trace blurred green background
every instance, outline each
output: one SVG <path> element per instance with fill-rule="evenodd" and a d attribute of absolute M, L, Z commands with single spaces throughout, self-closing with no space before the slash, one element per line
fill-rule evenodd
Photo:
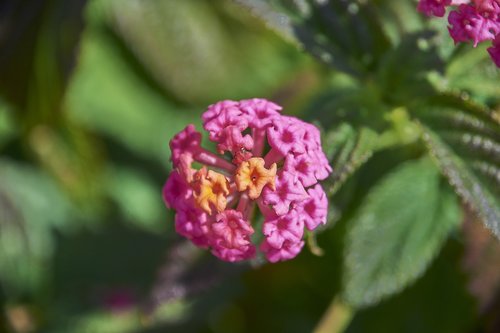
<path fill-rule="evenodd" d="M 500 187 L 499 76 L 483 49 L 455 48 L 445 35 L 446 22 L 427 22 L 414 11 L 416 1 L 375 1 L 364 13 L 363 0 L 330 10 L 307 5 L 326 1 L 139 0 L 5 0 L 0 5 L 0 332 L 79 332 L 100 333 L 152 332 L 416 332 L 500 332 L 500 247 L 497 239 L 478 222 L 482 220 L 498 236 L 498 191 Z M 200 126 L 199 116 L 208 105 L 222 99 L 241 99 L 265 97 L 284 106 L 285 112 L 313 121 L 324 129 L 324 145 L 336 172 L 325 184 L 331 196 L 330 224 L 308 238 L 308 245 L 295 260 L 274 265 L 226 264 L 193 247 L 174 233 L 173 213 L 164 207 L 160 190 L 170 170 L 168 140 L 190 122 Z M 466 147 L 449 153 L 445 145 L 455 148 L 458 141 Z M 447 178 L 464 201 L 457 200 Z M 477 184 L 487 184 L 478 195 Z M 348 16 L 334 17 L 345 9 Z"/>

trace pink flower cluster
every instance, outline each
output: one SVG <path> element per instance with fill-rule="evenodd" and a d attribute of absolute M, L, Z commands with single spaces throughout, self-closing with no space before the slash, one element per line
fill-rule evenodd
<path fill-rule="evenodd" d="M 444 17 L 447 6 L 457 6 L 454 10 L 450 11 L 448 16 L 449 28 L 449 32 L 455 43 L 472 41 L 475 48 L 478 43 L 489 40 L 493 41 L 492 47 L 487 49 L 494 63 L 500 68 L 500 0 L 420 0 L 418 4 L 417 9 L 429 16 L 433 16 Z"/>
<path fill-rule="evenodd" d="M 303 244 L 304 227 L 311 231 L 327 221 L 328 201 L 326 195 L 318 181 L 326 179 L 332 170 L 322 149 L 319 130 L 313 125 L 292 117 L 280 114 L 281 107 L 265 99 L 251 99 L 237 102 L 228 100 L 211 105 L 202 116 L 204 130 L 208 132 L 210 140 L 216 144 L 218 155 L 201 147 L 202 135 L 190 124 L 170 141 L 171 157 L 174 169 L 167 180 L 163 190 L 163 197 L 168 207 L 176 210 L 175 227 L 177 232 L 201 248 L 210 248 L 213 254 L 223 260 L 232 262 L 254 258 L 258 247 L 271 263 L 293 258 L 302 250 Z M 254 215 L 259 212 L 263 218 L 262 231 L 263 237 L 255 237 L 255 221 L 260 220 Z M 264 239 L 257 245 L 255 239 Z"/>

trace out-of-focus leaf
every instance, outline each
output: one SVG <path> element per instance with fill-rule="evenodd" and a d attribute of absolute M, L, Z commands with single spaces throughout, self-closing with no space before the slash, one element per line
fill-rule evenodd
<path fill-rule="evenodd" d="M 480 44 L 477 48 L 467 47 L 463 52 L 459 52 L 457 56 L 452 58 L 451 62 L 446 66 L 446 77 L 445 88 L 458 89 L 473 95 L 476 98 L 488 101 L 489 99 L 496 98 L 496 102 L 500 103 L 499 99 L 500 93 L 500 72 L 491 60 L 486 50 L 487 44 Z"/>
<path fill-rule="evenodd" d="M 161 218 L 165 211 L 161 195 L 161 186 L 156 185 L 144 175 L 139 172 L 122 168 L 113 168 L 108 172 L 106 189 L 108 189 L 109 195 L 116 203 L 125 216 L 128 222 L 142 228 L 155 231 L 164 231 L 164 227 L 165 221 Z"/>
<path fill-rule="evenodd" d="M 78 318 L 73 318 L 65 325 L 59 325 L 63 327 L 52 331 L 58 333 L 65 333 L 69 332 L 74 333 L 88 333 L 92 332 L 115 333 L 127 333 L 138 332 L 141 326 L 140 315 L 137 311 L 132 311 L 128 310 L 126 311 L 121 311 L 118 316 L 114 313 L 107 311 L 100 311 L 87 314 Z"/>
<path fill-rule="evenodd" d="M 234 0 L 238 3 L 251 10 L 251 13 L 256 16 L 257 16 L 266 22 L 267 26 L 273 29 L 283 37 L 288 40 L 292 41 L 297 42 L 294 38 L 293 33 L 293 29 L 291 21 L 289 17 L 283 13 L 280 12 L 274 8 L 269 1 L 263 0 Z"/>
<path fill-rule="evenodd" d="M 90 25 L 84 33 L 82 41 L 79 64 L 69 88 L 66 101 L 72 119 L 106 135 L 123 144 L 137 154 L 165 162 L 169 157 L 168 141 L 174 133 L 180 130 L 193 120 L 196 114 L 182 109 L 176 109 L 159 91 L 154 89 L 134 68 L 124 54 L 116 39 L 98 26 Z M 89 6 L 88 13 L 90 17 L 101 15 L 102 9 L 96 1 L 93 6 Z"/>
<path fill-rule="evenodd" d="M 374 68 L 382 55 L 390 46 L 390 42 L 383 29 L 375 8 L 369 2 L 353 1 L 312 1 L 274 1 L 270 2 L 283 14 L 289 17 L 284 19 L 279 15 L 264 15 L 264 19 L 273 19 L 284 20 L 283 25 L 288 26 L 291 21 L 295 37 L 304 48 L 320 60 L 344 72 L 357 76 Z M 259 14 L 258 1 L 239 1 L 251 7 L 257 8 L 256 13 Z"/>
<path fill-rule="evenodd" d="M 372 1 L 377 7 L 377 12 L 380 16 L 383 29 L 390 38 L 394 45 L 399 44 L 404 39 L 406 34 L 415 32 L 420 30 L 424 27 L 422 15 L 416 9 L 416 4 L 411 1 L 376 0 Z"/>
<path fill-rule="evenodd" d="M 254 23 L 254 29 L 262 29 L 259 37 L 242 23 L 246 21 L 256 20 L 243 12 L 236 12 L 229 1 L 221 1 L 216 5 L 203 1 L 152 1 L 124 2 L 119 0 L 111 2 L 109 22 L 112 28 L 137 58 L 141 64 L 162 87 L 177 99 L 188 103 L 205 105 L 218 99 L 246 97 L 250 94 L 268 95 L 270 89 L 274 88 L 284 74 L 294 71 L 298 68 L 299 53 L 294 52 L 294 48 L 261 27 Z M 230 21 L 231 29 L 226 28 Z"/>
<path fill-rule="evenodd" d="M 12 118 L 11 110 L 8 107 L 4 102 L 0 100 L 0 150 L 4 145 L 8 141 L 14 136 L 16 131 L 16 127 Z"/>
<path fill-rule="evenodd" d="M 357 127 L 367 126 L 379 132 L 381 132 L 386 129 L 388 124 L 384 117 L 384 112 L 387 111 L 387 107 L 383 105 L 378 91 L 375 86 L 369 85 L 362 87 L 356 84 L 333 82 L 320 96 L 310 103 L 305 113 L 306 118 L 318 120 L 326 130 L 330 130 L 333 126 L 337 126 L 343 122 L 351 124 Z"/>
<path fill-rule="evenodd" d="M 68 121 L 64 127 L 51 127 L 40 124 L 34 127 L 30 132 L 29 141 L 30 147 L 42 165 L 58 182 L 65 191 L 67 196 L 88 216 L 85 221 L 93 223 L 99 221 L 93 217 L 101 211 L 103 194 L 102 181 L 103 176 L 102 165 L 101 146 L 98 141 L 73 123 Z"/>
<path fill-rule="evenodd" d="M 439 96 L 430 100 L 430 105 L 414 113 L 423 124 L 424 140 L 430 152 L 435 158 L 438 165 L 462 199 L 471 206 L 485 224 L 496 236 L 500 238 L 500 205 L 499 201 L 500 185 L 500 122 L 497 114 L 479 105 L 468 102 L 453 96 Z"/>
<path fill-rule="evenodd" d="M 0 19 L 2 23 L 2 33 L 0 37 L 0 89 L 5 98 L 22 112 L 29 112 L 29 116 L 33 122 L 43 120 L 52 120 L 56 118 L 53 113 L 59 109 L 64 90 L 64 84 L 67 80 L 74 62 L 75 50 L 82 26 L 81 13 L 86 0 L 45 0 L 34 3 L 27 1 L 8 0 L 3 2 L 0 8 Z"/>
<path fill-rule="evenodd" d="M 380 88 L 386 99 L 394 103 L 402 103 L 407 104 L 423 95 L 432 94 L 433 88 L 426 77 L 431 71 L 443 72 L 443 64 L 437 53 L 437 49 L 431 39 L 435 34 L 430 31 L 416 33 L 407 35 L 395 49 L 387 53 L 383 59 L 380 67 L 378 71 L 378 77 Z"/>
<path fill-rule="evenodd" d="M 0 5 L 0 20 L 2 23 L 2 33 L 0 36 L 0 90 L 3 97 L 13 104 L 20 106 L 25 106 L 28 93 L 28 86 L 29 80 L 32 74 L 33 56 L 44 7 L 48 1 L 39 1 L 33 4 L 29 1 L 7 0 Z"/>
<path fill-rule="evenodd" d="M 463 271 L 462 259 L 463 249 L 458 241 L 450 240 L 424 275 L 414 285 L 410 286 L 402 292 L 384 301 L 378 305 L 357 311 L 346 333 L 376 332 L 435 333 L 452 333 L 473 331 L 477 323 L 477 302 L 467 289 L 468 277 Z"/>
<path fill-rule="evenodd" d="M 369 159 L 377 148 L 378 144 L 378 134 L 369 128 L 363 127 L 357 130 L 347 123 L 343 123 L 329 132 L 325 140 L 326 153 L 331 163 L 333 170 L 331 177 L 328 181 L 332 183 L 328 193 L 331 195 L 338 191 L 344 182 L 362 165 Z"/>
<path fill-rule="evenodd" d="M 421 131 L 419 127 L 411 118 L 406 108 L 400 107 L 385 113 L 384 117 L 392 126 L 381 134 L 379 138 L 379 149 L 392 147 L 400 145 L 406 145 L 414 143 L 420 139 Z"/>
<path fill-rule="evenodd" d="M 17 127 L 20 129 L 19 142 L 35 155 L 42 167 L 48 170 L 82 206 L 89 208 L 95 205 L 96 198 L 99 196 L 96 183 L 99 166 L 99 155 L 92 139 L 79 128 L 67 120 L 64 110 L 63 100 L 66 88 L 74 66 L 80 34 L 83 27 L 82 14 L 86 0 L 43 0 L 32 3 L 28 1 L 15 1 L 7 0 L 0 5 L 0 15 L 4 15 L 0 40 L 0 94 L 11 105 Z"/>
<path fill-rule="evenodd" d="M 35 169 L 5 160 L 1 160 L 0 166 L 0 280 L 6 286 L 5 290 L 11 299 L 27 293 L 33 293 L 37 291 L 46 276 L 54 241 L 52 233 L 54 228 L 63 229 L 72 228 L 69 217 L 73 210 L 71 205 L 50 178 L 45 174 Z"/>
<path fill-rule="evenodd" d="M 449 232 L 458 225 L 461 219 L 460 210 L 453 192 L 441 187 L 438 169 L 427 159 L 406 163 L 384 178 L 371 190 L 360 208 L 359 214 L 351 221 L 345 259 L 344 296 L 349 303 L 357 307 L 364 307 L 375 303 L 388 296 L 401 290 L 421 276 L 440 249 Z"/>

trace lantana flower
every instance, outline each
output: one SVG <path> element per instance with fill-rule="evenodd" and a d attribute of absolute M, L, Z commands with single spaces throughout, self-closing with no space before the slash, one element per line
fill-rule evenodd
<path fill-rule="evenodd" d="M 163 197 L 166 205 L 176 211 L 175 228 L 178 233 L 192 241 L 197 246 L 210 249 L 212 254 L 223 260 L 232 262 L 250 259 L 260 250 L 271 263 L 294 258 L 303 248 L 304 227 L 311 231 L 327 222 L 328 201 L 325 192 L 318 182 L 327 178 L 332 170 L 322 149 L 319 130 L 313 125 L 280 113 L 281 107 L 265 99 L 250 99 L 239 101 L 222 101 L 210 106 L 202 116 L 203 127 L 208 133 L 209 139 L 216 144 L 217 154 L 201 147 L 202 135 L 191 124 L 174 136 L 170 142 L 173 169 L 163 188 Z M 259 213 L 264 221 L 260 227 L 256 225 Z M 263 237 L 254 237 L 256 233 L 261 233 Z M 255 239 L 264 239 L 257 244 Z"/>
<path fill-rule="evenodd" d="M 500 68 L 500 56 L 498 50 L 498 43 L 500 32 L 500 0 L 420 0 L 416 9 L 428 16 L 444 17 L 447 7 L 453 7 L 449 12 L 448 19 L 449 24 L 448 28 L 450 35 L 455 43 L 468 42 L 472 42 L 475 48 L 479 43 L 487 41 L 493 41 L 493 46 L 487 49 L 494 63 Z"/>

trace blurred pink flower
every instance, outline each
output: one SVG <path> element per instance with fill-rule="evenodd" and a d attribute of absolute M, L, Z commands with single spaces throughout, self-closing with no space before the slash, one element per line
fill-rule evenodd
<path fill-rule="evenodd" d="M 500 0 L 420 0 L 417 7 L 419 11 L 424 13 L 428 16 L 434 16 L 443 17 L 446 11 L 446 6 L 455 6 L 456 8 L 449 12 L 448 19 L 449 24 L 448 28 L 450 35 L 455 43 L 466 42 L 472 41 L 474 48 L 481 42 L 489 40 L 495 40 L 492 47 L 487 49 L 494 63 L 500 68 L 500 64 L 498 52 L 498 36 L 500 33 Z"/>
<path fill-rule="evenodd" d="M 452 1 L 450 0 L 420 0 L 417 6 L 417 10 L 427 15 L 428 16 L 432 16 L 443 17 L 445 14 L 446 10 L 446 6 L 450 5 Z"/>
<path fill-rule="evenodd" d="M 478 12 L 476 7 L 464 4 L 459 6 L 457 10 L 451 11 L 447 20 L 450 24 L 449 29 L 450 34 L 455 43 L 473 41 L 474 48 L 480 42 L 487 40 L 493 40 L 500 31 L 500 23 L 487 17 Z"/>
<path fill-rule="evenodd" d="M 500 33 L 495 39 L 493 42 L 493 46 L 487 49 L 492 59 L 496 65 L 496 66 L 500 68 Z"/>

